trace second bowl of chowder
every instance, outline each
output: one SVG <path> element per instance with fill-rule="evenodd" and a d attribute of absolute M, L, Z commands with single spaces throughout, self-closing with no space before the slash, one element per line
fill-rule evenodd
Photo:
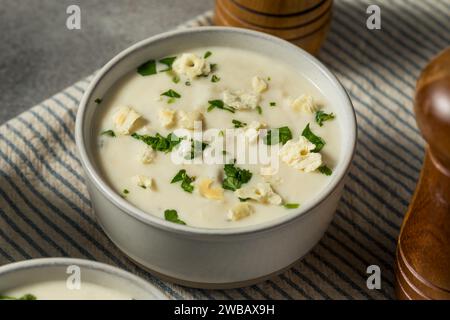
<path fill-rule="evenodd" d="M 172 32 L 154 37 L 137 44 L 115 57 L 97 75 L 83 97 L 77 118 L 76 139 L 87 178 L 87 184 L 98 220 L 112 241 L 136 262 L 170 280 L 195 287 L 233 287 L 249 284 L 286 268 L 307 253 L 321 238 L 333 216 L 355 148 L 356 126 L 354 111 L 346 92 L 332 74 L 312 56 L 285 41 L 260 33 L 240 29 L 211 27 Z"/>

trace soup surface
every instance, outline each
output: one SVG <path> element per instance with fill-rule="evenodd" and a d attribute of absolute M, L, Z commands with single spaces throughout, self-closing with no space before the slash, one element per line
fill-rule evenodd
<path fill-rule="evenodd" d="M 314 200 L 331 180 L 335 166 L 339 163 L 341 131 L 339 125 L 339 111 L 313 83 L 291 68 L 288 63 L 259 53 L 233 48 L 209 47 L 198 48 L 150 61 L 129 73 L 109 90 L 107 95 L 96 100 L 97 106 L 94 133 L 98 140 L 95 146 L 97 164 L 104 178 L 116 192 L 132 204 L 148 213 L 176 223 L 205 228 L 233 228 L 257 224 L 298 212 L 307 203 Z"/>
<path fill-rule="evenodd" d="M 65 281 L 50 281 L 46 282 L 41 282 L 19 287 L 1 294 L 4 296 L 14 298 L 22 298 L 28 295 L 32 295 L 36 300 L 131 300 L 131 297 L 119 291 L 96 284 L 83 282 L 81 285 L 80 289 L 68 289 Z"/>

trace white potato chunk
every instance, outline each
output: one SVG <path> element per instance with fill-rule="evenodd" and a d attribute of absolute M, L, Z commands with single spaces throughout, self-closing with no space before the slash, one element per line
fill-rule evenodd
<path fill-rule="evenodd" d="M 311 152 L 316 146 L 305 138 L 306 137 L 301 136 L 298 141 L 289 140 L 280 150 L 279 155 L 282 161 L 298 170 L 302 172 L 310 172 L 314 171 L 321 166 L 322 162 L 322 157 L 320 153 Z"/>
<path fill-rule="evenodd" d="M 135 183 L 140 187 L 144 188 L 145 189 L 151 189 L 153 185 L 153 179 L 149 177 L 141 175 L 137 175 L 133 177 L 134 184 Z"/>
<path fill-rule="evenodd" d="M 140 117 L 141 119 L 141 115 L 131 108 L 126 106 L 127 107 L 121 107 L 114 115 L 114 121 L 116 129 L 116 130 L 119 134 L 128 135 L 134 124 Z"/>
<path fill-rule="evenodd" d="M 253 93 L 249 93 L 241 91 L 237 91 L 233 92 L 226 89 L 223 93 L 223 100 L 226 105 L 233 107 L 238 110 L 245 110 L 254 109 L 258 106 L 260 99 L 260 95 Z"/>
<path fill-rule="evenodd" d="M 211 186 L 213 182 L 213 180 L 207 178 L 200 180 L 199 185 L 198 183 L 200 195 L 208 199 L 215 200 L 222 200 L 224 191 L 221 187 L 212 188 Z"/>
<path fill-rule="evenodd" d="M 146 146 L 142 149 L 142 151 L 140 155 L 140 161 L 144 164 L 148 164 L 152 163 L 156 156 L 156 151 L 151 148 L 152 147 Z"/>
<path fill-rule="evenodd" d="M 318 108 L 314 101 L 312 96 L 308 95 L 301 95 L 301 96 L 294 100 L 291 104 L 292 109 L 297 112 L 300 111 L 307 113 L 315 113 L 318 109 Z"/>
<path fill-rule="evenodd" d="M 245 131 L 245 135 L 250 143 L 254 143 L 257 142 L 260 130 L 264 128 L 266 128 L 266 124 L 258 121 L 252 121 L 248 126 L 246 130 Z"/>
<path fill-rule="evenodd" d="M 182 110 L 178 112 L 179 119 L 178 123 L 182 128 L 190 130 L 194 130 L 196 122 L 201 122 L 203 118 L 203 114 L 201 112 L 197 111 L 189 111 L 187 112 Z"/>
<path fill-rule="evenodd" d="M 228 215 L 228 219 L 232 221 L 237 221 L 249 216 L 253 212 L 253 208 L 247 203 L 239 203 L 234 206 L 229 210 Z"/>
<path fill-rule="evenodd" d="M 255 93 L 261 93 L 267 90 L 268 89 L 268 85 L 266 81 L 258 76 L 254 76 L 252 79 L 252 87 Z"/>
<path fill-rule="evenodd" d="M 275 205 L 281 205 L 283 199 L 276 193 L 275 193 L 270 184 L 266 182 L 261 182 L 256 185 L 256 187 L 244 187 L 235 191 L 236 196 L 242 199 L 251 199 L 263 203 Z"/>
<path fill-rule="evenodd" d="M 205 59 L 198 56 L 192 53 L 184 53 L 175 60 L 172 66 L 173 71 L 180 75 L 186 76 L 190 79 L 194 79 L 196 77 L 204 75 L 208 75 L 211 71 L 211 67 L 209 63 Z"/>
<path fill-rule="evenodd" d="M 175 123 L 175 117 L 176 111 L 168 108 L 164 108 L 159 110 L 159 115 L 158 113 L 160 125 L 166 128 L 168 128 L 172 127 Z"/>

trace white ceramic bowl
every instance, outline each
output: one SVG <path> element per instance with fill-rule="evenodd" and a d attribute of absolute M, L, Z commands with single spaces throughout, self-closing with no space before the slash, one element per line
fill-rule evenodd
<path fill-rule="evenodd" d="M 121 292 L 126 296 L 130 296 L 137 300 L 166 300 L 167 298 L 162 292 L 152 285 L 140 278 L 126 271 L 98 262 L 87 260 L 67 258 L 45 258 L 24 261 L 10 264 L 0 267 L 0 295 L 5 292 L 24 286 L 51 281 L 66 281 L 68 277 L 67 269 L 70 265 L 80 267 L 81 283 L 85 282 L 103 286 L 110 289 Z"/>
<path fill-rule="evenodd" d="M 89 86 L 81 102 L 76 121 L 76 141 L 86 175 L 86 181 L 99 223 L 113 242 L 132 259 L 165 279 L 193 287 L 222 288 L 243 286 L 259 281 L 268 276 L 281 271 L 306 254 L 320 240 L 332 219 L 342 192 L 345 177 L 353 157 L 356 141 L 356 122 L 354 110 L 346 91 L 332 73 L 314 57 L 301 49 L 281 39 L 261 33 L 237 28 L 204 27 L 166 33 L 142 41 L 122 52 L 105 65 Z M 325 95 L 335 108 L 343 137 L 340 160 L 335 168 L 329 185 L 308 205 L 303 206 L 296 212 L 263 224 L 233 229 L 206 229 L 174 224 L 138 209 L 122 198 L 107 185 L 99 173 L 93 158 L 92 148 L 96 145 L 96 139 L 93 135 L 93 119 L 97 106 L 94 101 L 98 97 L 102 97 L 117 80 L 149 59 L 189 50 L 194 47 L 217 46 L 217 45 L 247 49 L 267 54 L 288 63 L 311 80 Z"/>

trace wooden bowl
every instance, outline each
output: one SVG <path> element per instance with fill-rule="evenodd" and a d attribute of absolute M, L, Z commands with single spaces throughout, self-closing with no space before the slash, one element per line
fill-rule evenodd
<path fill-rule="evenodd" d="M 295 15 L 302 12 L 313 9 L 318 6 L 327 1 L 328 0 L 230 0 L 228 1 L 233 2 L 243 8 L 256 13 L 264 13 L 271 14 L 275 13 L 281 15 Z"/>
<path fill-rule="evenodd" d="M 299 28 L 308 24 L 324 18 L 324 16 L 329 15 L 332 7 L 333 0 L 325 0 L 318 5 L 311 9 L 299 12 L 295 14 L 286 15 L 278 14 L 277 11 L 272 11 L 275 12 L 270 14 L 262 13 L 258 13 L 241 6 L 232 0 L 216 0 L 216 6 L 221 6 L 222 10 L 226 10 L 230 16 L 231 15 L 247 24 L 256 26 L 256 27 L 277 29 L 290 28 Z"/>

